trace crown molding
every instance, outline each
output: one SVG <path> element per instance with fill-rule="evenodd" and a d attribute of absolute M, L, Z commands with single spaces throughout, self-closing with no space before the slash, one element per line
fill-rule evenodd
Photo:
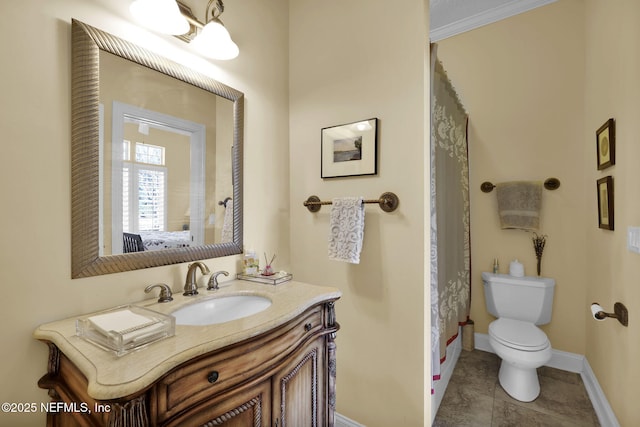
<path fill-rule="evenodd" d="M 509 0 L 500 5 L 478 13 L 473 14 L 430 30 L 430 38 L 431 42 L 436 42 L 479 27 L 502 20 L 557 1 L 558 0 Z M 475 2 L 476 0 L 455 1 L 456 7 L 460 8 L 460 4 Z"/>

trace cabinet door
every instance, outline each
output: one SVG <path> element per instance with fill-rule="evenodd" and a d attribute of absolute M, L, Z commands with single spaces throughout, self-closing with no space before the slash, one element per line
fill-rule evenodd
<path fill-rule="evenodd" d="M 225 393 L 192 408 L 183 414 L 167 421 L 163 426 L 173 426 L 177 427 L 192 426 L 254 427 L 269 427 L 271 420 L 271 381 L 267 380 L 255 385 L 249 385 L 230 393 Z"/>
<path fill-rule="evenodd" d="M 325 338 L 320 337 L 302 347 L 291 358 L 273 378 L 273 403 L 274 427 L 316 427 L 326 425 L 326 414 L 325 409 L 327 398 L 327 391 L 326 378 L 327 374 L 325 348 L 324 344 Z"/>

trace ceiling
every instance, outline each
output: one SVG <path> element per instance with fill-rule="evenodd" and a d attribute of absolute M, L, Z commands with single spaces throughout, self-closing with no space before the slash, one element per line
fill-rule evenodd
<path fill-rule="evenodd" d="M 430 40 L 434 42 L 522 13 L 557 1 L 558 0 L 430 0 Z M 205 12 L 208 0 L 179 0 L 190 7 L 197 19 L 205 21 Z M 132 0 L 113 0 L 107 3 L 111 9 L 121 14 L 126 14 L 127 19 L 131 19 L 127 11 Z M 228 0 L 229 10 L 233 8 L 232 0 Z"/>
<path fill-rule="evenodd" d="M 558 0 L 430 0 L 430 36 L 431 42 L 435 42 L 524 12 L 552 3 Z"/>

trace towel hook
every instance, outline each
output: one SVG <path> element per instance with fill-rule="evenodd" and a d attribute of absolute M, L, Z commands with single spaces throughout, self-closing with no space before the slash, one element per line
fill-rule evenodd
<path fill-rule="evenodd" d="M 232 198 L 230 197 L 226 197 L 224 200 L 218 201 L 218 205 L 223 206 L 226 208 L 227 206 L 228 201 L 232 200 Z"/>
<path fill-rule="evenodd" d="M 548 190 L 555 190 L 560 187 L 560 183 L 559 179 L 555 178 L 549 178 L 544 181 L 544 188 Z M 485 193 L 490 193 L 497 186 L 490 182 L 486 181 L 481 184 L 481 191 Z"/>

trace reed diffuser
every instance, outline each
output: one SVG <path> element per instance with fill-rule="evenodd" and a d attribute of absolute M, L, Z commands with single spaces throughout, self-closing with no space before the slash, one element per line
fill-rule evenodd
<path fill-rule="evenodd" d="M 271 276 L 275 274 L 274 270 L 273 269 L 272 264 L 276 257 L 275 253 L 269 262 L 266 253 L 264 253 L 266 265 L 262 273 L 265 276 Z"/>
<path fill-rule="evenodd" d="M 537 260 L 537 275 L 540 276 L 541 274 L 541 261 L 546 241 L 547 235 L 538 236 L 534 231 L 532 239 L 534 248 Z"/>

